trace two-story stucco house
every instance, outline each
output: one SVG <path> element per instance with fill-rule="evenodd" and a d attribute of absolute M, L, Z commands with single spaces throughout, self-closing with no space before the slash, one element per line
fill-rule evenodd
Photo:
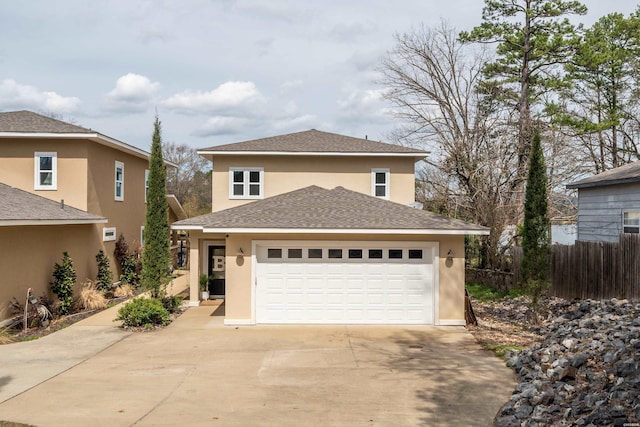
<path fill-rule="evenodd" d="M 197 152 L 213 162 L 212 185 L 213 213 L 175 223 L 173 228 L 190 230 L 191 246 L 191 304 L 198 305 L 198 275 L 210 275 L 210 293 L 225 300 L 225 324 L 292 323 L 426 324 L 464 325 L 464 234 L 488 234 L 484 227 L 441 216 L 412 207 L 414 201 L 415 163 L 429 154 L 424 151 L 351 137 L 312 130 L 302 132 L 202 149 Z"/>
<path fill-rule="evenodd" d="M 626 233 L 640 233 L 640 161 L 627 164 L 575 182 L 567 185 L 567 189 L 578 189 L 578 209 L 577 218 L 578 240 L 589 241 L 618 242 L 621 234 Z"/>
<path fill-rule="evenodd" d="M 30 286 L 37 297 L 47 292 L 54 263 L 61 260 L 63 251 L 68 251 L 74 263 L 79 283 L 86 278 L 95 278 L 97 271 L 95 256 L 101 248 L 110 258 L 112 270 L 116 272 L 116 263 L 113 257 L 116 240 L 121 233 L 132 248 L 142 243 L 146 209 L 146 189 L 149 153 L 92 130 L 27 111 L 0 112 L 0 272 L 0 314 L 12 297 L 22 298 Z"/>

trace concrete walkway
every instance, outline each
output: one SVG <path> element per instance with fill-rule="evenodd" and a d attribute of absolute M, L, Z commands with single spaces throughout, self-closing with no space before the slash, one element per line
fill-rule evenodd
<path fill-rule="evenodd" d="M 128 335 L 114 328 L 103 337 L 114 342 L 87 360 L 0 404 L 0 418 L 41 426 L 155 426 L 159 425 L 282 426 L 449 426 L 453 425 L 488 426 L 501 405 L 509 398 L 515 384 L 513 373 L 496 357 L 480 349 L 473 337 L 460 327 L 326 326 L 276 326 L 226 327 L 222 325 L 224 307 L 191 307 L 170 326 L 161 330 Z M 56 349 L 59 359 L 76 356 L 83 344 L 77 341 Z M 67 329 L 100 328 L 78 324 Z M 42 358 L 49 360 L 48 348 Z"/>
<path fill-rule="evenodd" d="M 94 356 L 105 349 L 122 340 L 131 334 L 120 328 L 122 322 L 113 322 L 122 303 L 112 307 L 73 324 L 66 328 L 33 341 L 20 342 L 7 345 L 0 345 L 0 403 L 5 401 L 43 382 L 60 374 Z M 177 294 L 188 288 L 188 274 L 182 274 L 173 280 L 167 289 L 167 293 L 171 295 Z M 3 414 L 0 410 L 0 421 Z"/>

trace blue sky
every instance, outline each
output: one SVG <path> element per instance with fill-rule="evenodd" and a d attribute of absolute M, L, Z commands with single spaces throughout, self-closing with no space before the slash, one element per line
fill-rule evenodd
<path fill-rule="evenodd" d="M 463 31 L 481 23 L 482 0 L 349 0 L 298 1 L 272 0 L 89 0 L 0 0 L 0 112 L 23 109 L 54 113 L 67 120 L 147 150 L 150 145 L 153 118 L 157 111 L 163 124 L 164 140 L 199 148 L 313 128 L 383 141 L 396 124 L 383 98 L 377 68 L 384 53 L 393 47 L 393 34 L 406 32 L 422 24 L 437 25 L 442 18 Z M 632 13 L 639 3 L 629 0 L 584 0 L 591 12 L 579 21 L 589 23 L 610 12 Z"/>

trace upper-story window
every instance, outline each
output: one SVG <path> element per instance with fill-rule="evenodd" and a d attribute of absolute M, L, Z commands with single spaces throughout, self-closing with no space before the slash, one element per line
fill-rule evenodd
<path fill-rule="evenodd" d="M 241 168 L 231 167 L 229 173 L 229 179 L 230 183 L 229 196 L 232 199 L 259 199 L 263 198 L 263 191 L 264 173 L 263 168 Z"/>
<path fill-rule="evenodd" d="M 389 169 L 372 169 L 372 195 L 379 198 L 389 199 L 389 183 L 390 173 Z"/>
<path fill-rule="evenodd" d="M 115 163 L 115 192 L 114 197 L 116 201 L 124 201 L 124 163 L 117 161 Z"/>
<path fill-rule="evenodd" d="M 57 190 L 57 152 L 35 152 L 34 159 L 35 168 L 34 185 L 35 190 Z"/>
<path fill-rule="evenodd" d="M 147 201 L 147 197 L 149 186 L 149 170 L 145 170 L 144 196 L 145 204 Z"/>
<path fill-rule="evenodd" d="M 632 233 L 636 234 L 640 233 L 640 212 L 623 212 L 623 233 Z"/>

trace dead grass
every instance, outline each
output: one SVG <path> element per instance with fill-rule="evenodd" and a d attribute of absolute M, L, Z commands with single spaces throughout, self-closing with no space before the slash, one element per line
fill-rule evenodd
<path fill-rule="evenodd" d="M 86 310 L 98 310 L 106 308 L 107 304 L 107 300 L 102 292 L 96 288 L 96 283 L 90 280 L 88 280 L 83 283 L 78 299 L 78 305 L 81 309 Z"/>
<path fill-rule="evenodd" d="M 113 293 L 114 297 L 118 298 L 132 296 L 134 293 L 134 289 L 131 285 L 127 284 L 122 284 L 114 288 Z"/>

